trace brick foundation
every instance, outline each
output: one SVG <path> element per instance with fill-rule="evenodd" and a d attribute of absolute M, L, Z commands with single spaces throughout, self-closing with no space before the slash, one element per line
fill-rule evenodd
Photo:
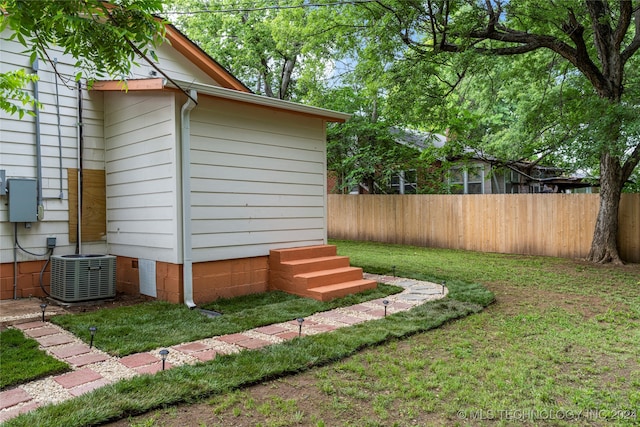
<path fill-rule="evenodd" d="M 40 297 L 46 296 L 40 286 L 40 273 L 46 261 L 40 260 L 38 261 L 27 261 L 18 263 L 18 269 L 16 293 L 17 298 Z M 0 299 L 14 299 L 14 263 L 4 263 L 0 265 Z M 43 284 L 45 289 L 49 292 L 50 274 L 50 264 L 43 275 Z"/>
<path fill-rule="evenodd" d="M 196 304 L 203 304 L 221 298 L 227 298 L 256 293 L 266 292 L 268 288 L 268 256 L 250 258 L 196 263 L 192 264 L 193 286 L 193 299 Z M 156 283 L 157 299 L 177 303 L 182 303 L 184 298 L 183 287 L 183 265 L 168 263 L 158 261 L 156 265 Z M 139 294 L 139 273 L 136 258 L 118 257 L 117 264 L 117 291 L 135 295 Z"/>
<path fill-rule="evenodd" d="M 226 298 L 249 294 L 266 292 L 268 288 L 269 273 L 268 266 L 268 256 L 251 258 L 197 263 L 193 263 L 193 295 L 195 304 L 203 304 L 222 297 Z M 184 298 L 183 287 L 183 265 L 156 261 L 156 283 L 157 299 L 181 304 Z M 39 297 L 45 296 L 39 285 L 39 275 L 45 261 L 31 261 L 18 263 L 18 275 L 17 298 L 25 298 L 30 296 Z M 140 291 L 138 259 L 134 258 L 118 256 L 116 263 L 116 288 L 117 292 L 133 295 L 138 295 Z M 2 263 L 0 267 L 0 299 L 13 299 L 13 263 Z M 50 276 L 50 265 L 42 277 L 47 291 L 49 290 Z"/>

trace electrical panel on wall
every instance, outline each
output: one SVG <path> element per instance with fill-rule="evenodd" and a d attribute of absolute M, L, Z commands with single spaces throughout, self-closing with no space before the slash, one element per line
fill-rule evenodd
<path fill-rule="evenodd" d="M 37 184 L 35 179 L 11 178 L 7 180 L 9 222 L 21 222 L 28 223 L 37 221 Z"/>

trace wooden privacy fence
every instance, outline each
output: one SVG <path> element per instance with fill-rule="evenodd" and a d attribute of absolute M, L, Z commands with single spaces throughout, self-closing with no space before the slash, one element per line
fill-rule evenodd
<path fill-rule="evenodd" d="M 385 242 L 399 244 L 478 251 L 577 258 L 585 258 L 589 252 L 599 205 L 599 194 L 508 194 L 486 195 L 338 195 L 330 194 L 328 198 L 328 237 L 338 239 Z M 621 257 L 628 262 L 640 263 L 640 194 L 623 194 L 620 207 L 619 247 Z"/>

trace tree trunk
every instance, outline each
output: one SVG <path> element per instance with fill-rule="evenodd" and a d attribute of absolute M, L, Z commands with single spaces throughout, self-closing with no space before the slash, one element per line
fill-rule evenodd
<path fill-rule="evenodd" d="M 600 164 L 600 204 L 597 218 L 590 252 L 587 260 L 598 263 L 609 263 L 622 264 L 617 247 L 617 237 L 619 221 L 619 206 L 622 187 L 625 183 L 621 178 L 621 168 L 619 158 L 612 156 L 609 152 L 602 153 Z"/>

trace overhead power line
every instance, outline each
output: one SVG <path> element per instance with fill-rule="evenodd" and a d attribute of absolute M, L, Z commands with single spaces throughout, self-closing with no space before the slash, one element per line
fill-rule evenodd
<path fill-rule="evenodd" d="M 274 10 L 295 9 L 299 8 L 322 7 L 329 7 L 347 5 L 355 5 L 375 2 L 378 0 L 348 0 L 344 1 L 339 1 L 327 3 L 307 3 L 296 5 L 283 5 L 244 7 L 241 6 L 227 9 L 211 9 L 187 11 L 171 11 L 170 14 L 181 15 L 203 14 L 216 13 L 224 13 L 247 12 L 257 11 Z"/>

